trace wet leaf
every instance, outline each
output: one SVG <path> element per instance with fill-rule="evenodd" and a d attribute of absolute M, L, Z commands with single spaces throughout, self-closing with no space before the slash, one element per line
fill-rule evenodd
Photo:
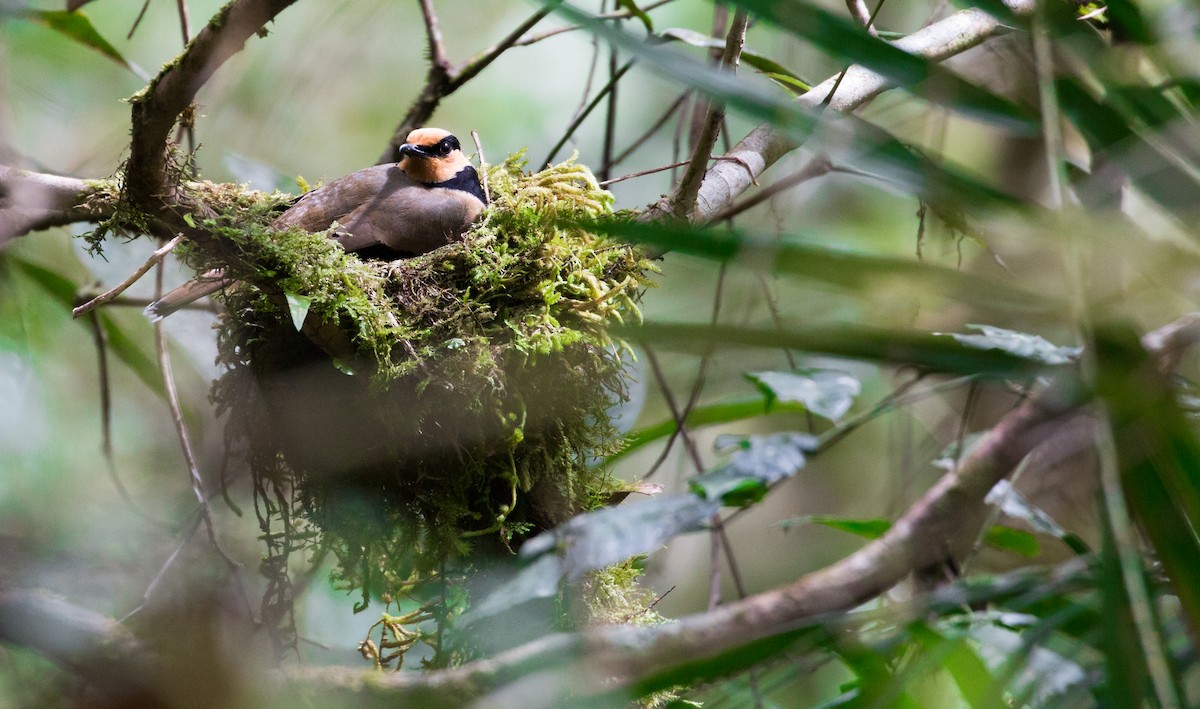
<path fill-rule="evenodd" d="M 832 421 L 837 421 L 850 409 L 856 396 L 861 392 L 861 383 L 845 371 L 826 369 L 801 369 L 790 372 L 767 372 L 749 373 L 744 375 L 765 394 L 769 409 L 777 400 L 802 404 L 809 411 Z"/>
<path fill-rule="evenodd" d="M 285 292 L 285 296 L 287 301 L 292 322 L 297 331 L 301 330 L 310 308 L 312 300 L 311 297 L 289 292 Z"/>
<path fill-rule="evenodd" d="M 1077 360 L 1082 350 L 1081 347 L 1058 346 L 1039 336 L 1012 330 L 981 324 L 968 324 L 967 327 L 980 331 L 979 335 L 950 333 L 939 333 L 953 338 L 962 344 L 981 349 L 996 349 L 1021 357 L 1054 365 L 1068 364 Z"/>

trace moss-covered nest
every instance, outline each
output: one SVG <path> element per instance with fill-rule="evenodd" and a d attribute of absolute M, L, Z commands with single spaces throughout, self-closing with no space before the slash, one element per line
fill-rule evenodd
<path fill-rule="evenodd" d="M 194 247 L 188 257 L 199 269 L 220 265 L 257 286 L 227 289 L 220 327 L 220 359 L 229 369 L 214 386 L 214 401 L 228 413 L 228 444 L 246 454 L 255 477 L 260 518 L 270 551 L 266 561 L 279 611 L 288 612 L 287 553 L 316 546 L 333 551 L 344 586 L 393 597 L 438 574 L 474 548 L 503 549 L 517 539 L 603 503 L 615 483 L 594 461 L 618 444 L 606 411 L 623 395 L 624 347 L 605 332 L 610 321 L 640 317 L 636 302 L 651 265 L 636 249 L 583 231 L 576 224 L 611 214 L 611 199 L 586 168 L 571 161 L 527 175 L 519 155 L 487 170 L 491 204 L 464 240 L 412 259 L 389 263 L 360 261 L 321 234 L 273 231 L 267 227 L 276 212 L 270 200 L 207 223 L 222 236 L 220 250 Z"/>

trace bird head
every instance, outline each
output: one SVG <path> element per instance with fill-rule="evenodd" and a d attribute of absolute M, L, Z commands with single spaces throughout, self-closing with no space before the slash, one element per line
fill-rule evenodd
<path fill-rule="evenodd" d="M 422 128 L 413 131 L 408 135 L 405 143 L 398 148 L 401 158 L 398 166 L 416 181 L 428 184 L 436 184 L 450 180 L 471 164 L 462 151 L 458 139 L 447 131 L 436 128 Z"/>

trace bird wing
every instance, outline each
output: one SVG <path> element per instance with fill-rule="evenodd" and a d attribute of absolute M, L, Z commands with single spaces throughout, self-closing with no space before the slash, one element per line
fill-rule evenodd
<path fill-rule="evenodd" d="M 276 220 L 275 225 L 280 228 L 295 226 L 313 232 L 326 229 L 336 221 L 340 226 L 335 239 L 348 251 L 363 251 L 381 255 L 393 252 L 391 258 L 428 252 L 453 240 L 482 210 L 483 204 L 477 197 L 461 190 L 429 186 L 416 182 L 395 165 L 384 165 L 365 169 L 334 181 L 309 193 Z"/>

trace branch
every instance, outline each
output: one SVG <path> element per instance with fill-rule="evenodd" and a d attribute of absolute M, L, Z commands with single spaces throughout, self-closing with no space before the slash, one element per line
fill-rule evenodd
<path fill-rule="evenodd" d="M 93 181 L 33 172 L 0 164 L 0 249 L 13 238 L 35 231 L 82 221 L 101 219 L 111 215 L 117 188 L 115 181 Z"/>
<path fill-rule="evenodd" d="M 433 9 L 431 0 L 419 0 L 425 21 L 431 59 L 431 65 L 424 86 L 395 130 L 388 146 L 378 160 L 377 164 L 396 162 L 401 158 L 397 150 L 406 140 L 411 131 L 427 122 L 443 99 L 451 94 L 489 65 L 505 51 L 514 46 L 526 32 L 554 10 L 557 1 L 535 12 L 498 43 L 457 66 L 451 65 L 446 55 L 436 14 Z"/>
<path fill-rule="evenodd" d="M 711 100 L 700 133 L 695 143 L 690 161 L 671 200 L 671 211 L 676 218 L 687 219 L 692 215 L 705 170 L 718 136 L 718 132 L 725 115 L 724 104 Z M 737 10 L 726 39 L 724 50 L 720 58 L 720 68 L 730 71 L 735 71 L 744 44 L 748 21 L 748 14 L 743 10 Z"/>
<path fill-rule="evenodd" d="M 750 187 L 761 173 L 799 145 L 768 124 L 762 124 L 754 129 L 725 155 L 739 159 L 739 165 L 723 160 L 709 169 L 697 195 L 694 223 L 704 223 L 731 206 L 734 200 Z M 968 50 L 1006 29 L 997 19 L 978 9 L 971 8 L 954 14 L 892 43 L 898 48 L 933 61 L 940 61 Z M 830 109 L 846 112 L 854 110 L 892 86 L 882 75 L 854 65 L 846 72 L 828 105 Z M 800 103 L 813 108 L 822 106 L 839 78 L 835 76 L 822 82 L 796 100 Z M 1019 16 L 1033 13 L 1034 0 L 1002 0 L 1007 8 Z M 664 218 L 670 214 L 669 206 L 661 202 L 648 209 L 643 218 L 649 220 Z"/>
<path fill-rule="evenodd" d="M 262 33 L 266 24 L 296 0 L 233 0 L 218 12 L 175 60 L 167 64 L 149 85 L 129 100 L 132 105 L 132 133 L 125 185 L 130 203 L 152 213 L 159 212 L 164 198 L 170 202 L 172 189 L 167 172 L 167 148 L 168 136 L 178 117 L 193 101 L 198 91 L 221 65 L 241 49 L 252 35 Z"/>

